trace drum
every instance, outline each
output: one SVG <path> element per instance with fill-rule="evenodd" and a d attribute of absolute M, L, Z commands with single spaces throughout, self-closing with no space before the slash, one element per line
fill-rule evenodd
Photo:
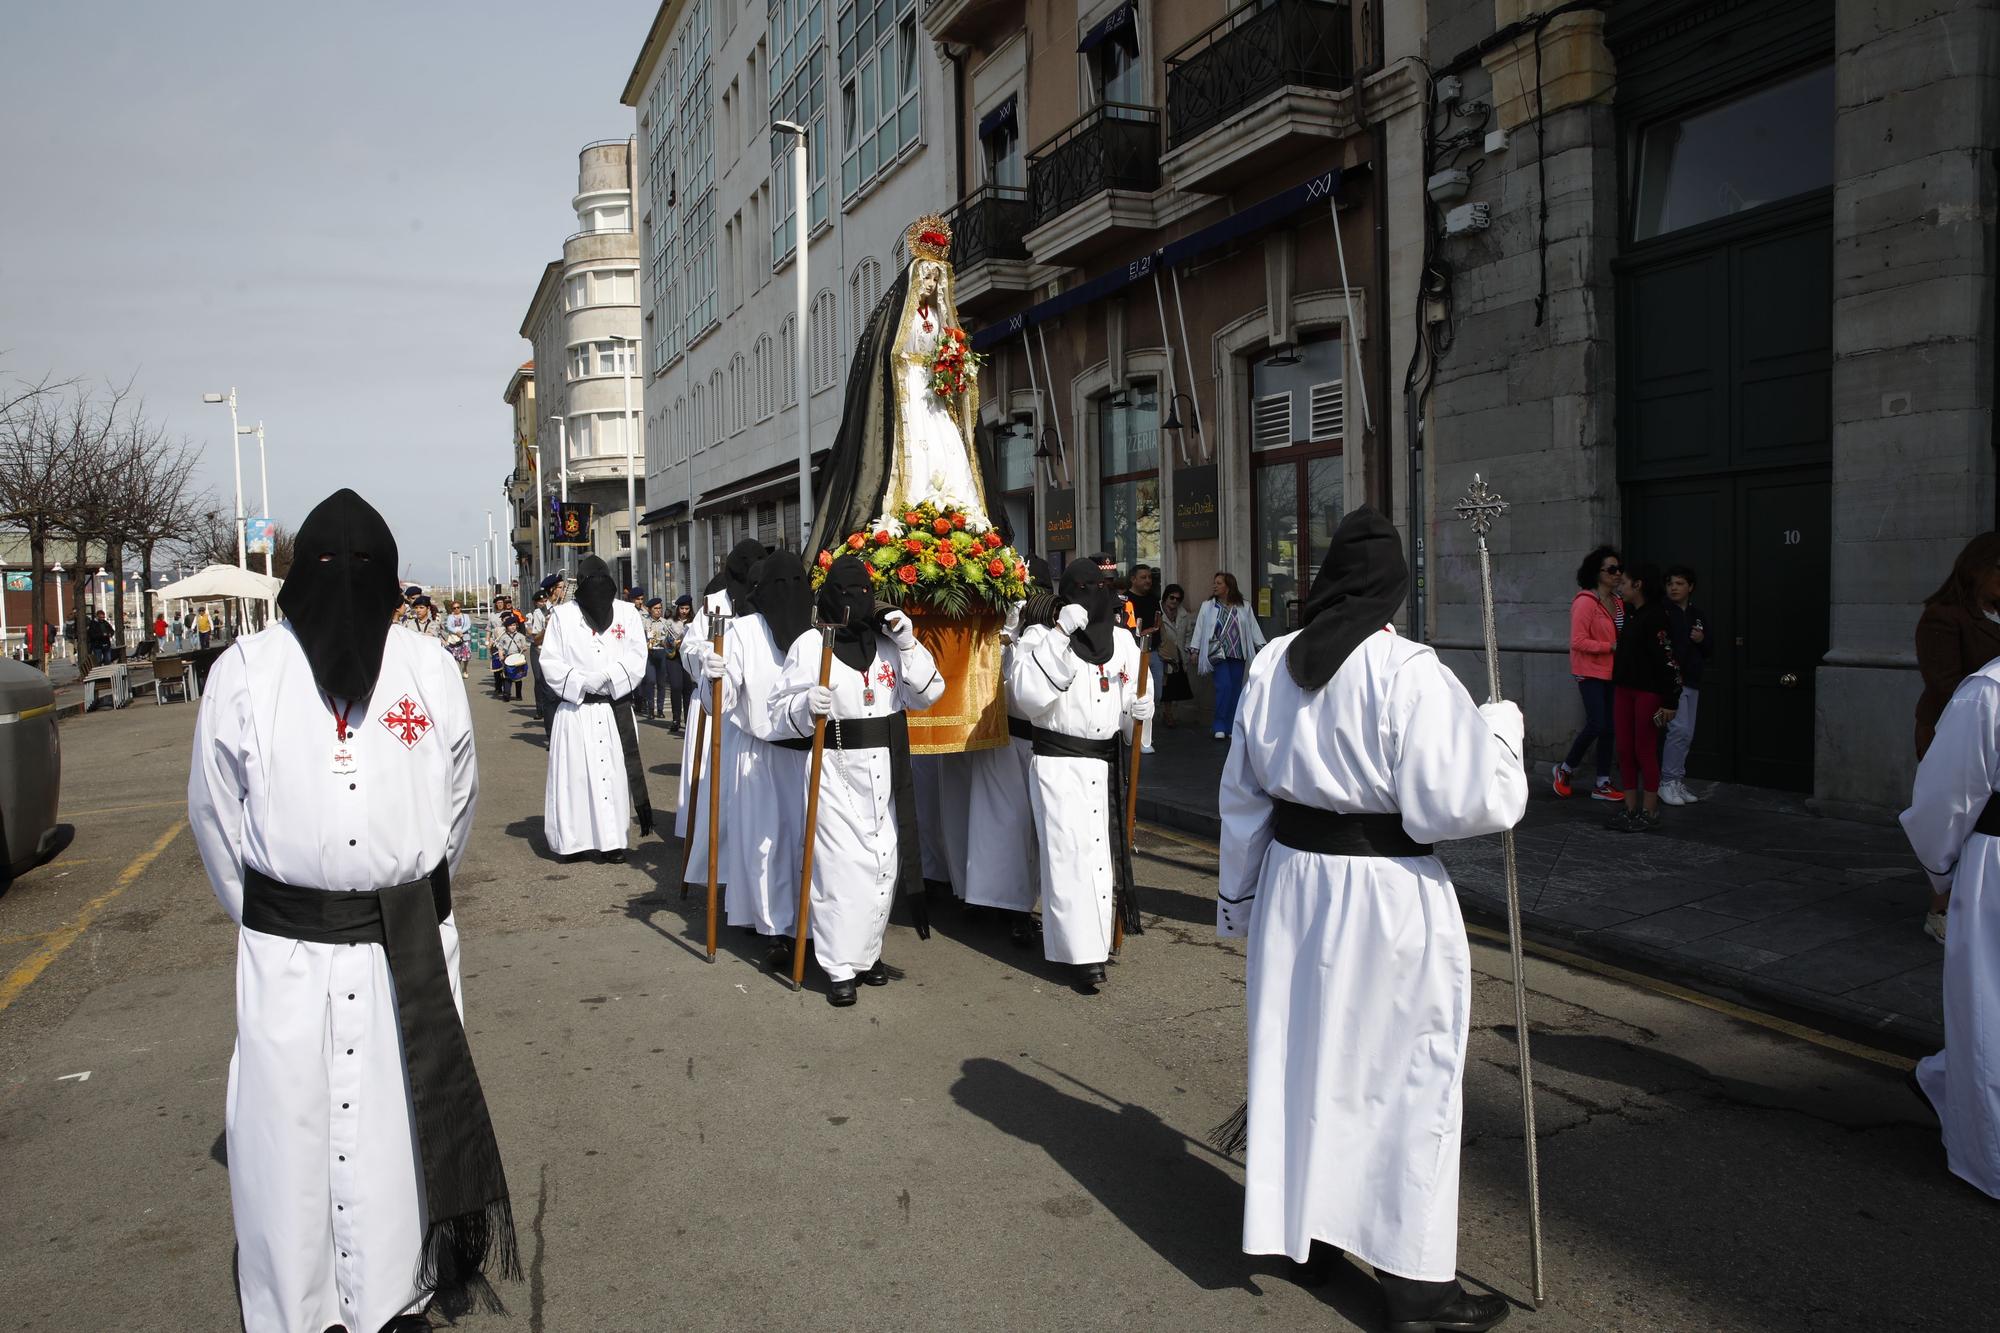
<path fill-rule="evenodd" d="M 504 668 L 506 678 L 510 680 L 522 680 L 528 675 L 528 660 L 526 655 L 521 653 L 509 654 L 505 659 Z"/>

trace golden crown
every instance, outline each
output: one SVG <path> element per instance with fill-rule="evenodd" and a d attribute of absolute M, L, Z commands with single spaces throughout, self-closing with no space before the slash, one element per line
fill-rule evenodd
<path fill-rule="evenodd" d="M 942 261 L 949 261 L 952 236 L 950 224 L 939 214 L 927 214 L 916 220 L 909 228 L 906 234 L 907 247 L 912 257 Z"/>

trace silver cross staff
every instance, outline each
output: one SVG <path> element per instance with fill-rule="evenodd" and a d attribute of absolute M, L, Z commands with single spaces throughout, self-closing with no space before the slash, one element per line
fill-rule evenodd
<path fill-rule="evenodd" d="M 1544 1302 L 1543 1253 L 1539 1198 L 1538 1148 L 1524 970 L 1520 902 L 1514 834 L 1510 827 L 1502 833 L 1509 943 L 1511 958 L 1525 1139 L 1529 1205 L 1531 1277 L 1534 1304 L 1538 1310 Z M 1455 507 L 1456 515 L 1469 522 L 1477 539 L 1481 579 L 1482 619 L 1490 701 L 1500 701 L 1500 679 L 1490 557 L 1486 537 L 1494 522 L 1507 512 L 1508 504 L 1475 473 L 1471 486 Z"/>

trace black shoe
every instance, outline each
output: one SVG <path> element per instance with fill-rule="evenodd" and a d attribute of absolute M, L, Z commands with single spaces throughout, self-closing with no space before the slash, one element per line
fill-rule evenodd
<path fill-rule="evenodd" d="M 627 860 L 627 853 L 625 849 L 615 849 L 601 853 L 601 860 L 606 863 L 615 864 L 624 864 Z"/>
<path fill-rule="evenodd" d="M 845 980 L 834 981 L 830 983 L 827 999 L 829 1004 L 839 1008 L 853 1006 L 857 1001 L 856 983 L 854 979 L 850 978 Z"/>
<path fill-rule="evenodd" d="M 1295 1285 L 1312 1289 L 1324 1287 L 1332 1278 L 1336 1269 L 1344 1260 L 1344 1252 L 1323 1242 L 1313 1241 L 1310 1247 L 1308 1260 L 1302 1263 L 1285 1258 L 1286 1275 Z"/>
<path fill-rule="evenodd" d="M 1010 937 L 1013 945 L 1018 948 L 1030 948 L 1036 946 L 1040 933 L 1040 928 L 1032 913 L 1023 913 L 1013 926 Z"/>
<path fill-rule="evenodd" d="M 1504 1322 L 1512 1309 L 1502 1296 L 1467 1293 L 1458 1282 L 1430 1282 L 1408 1279 L 1377 1271 L 1388 1309 L 1390 1333 L 1483 1333 Z"/>
<path fill-rule="evenodd" d="M 765 959 L 766 968 L 774 974 L 783 974 L 789 976 L 794 962 L 794 942 L 790 940 L 780 940 L 767 951 Z"/>
<path fill-rule="evenodd" d="M 1095 994 L 1106 979 L 1106 969 L 1104 963 L 1076 964 L 1075 986 L 1078 991 L 1087 994 Z"/>
<path fill-rule="evenodd" d="M 889 984 L 890 976 L 885 963 L 879 957 L 877 962 L 867 970 L 859 974 L 856 979 L 859 983 L 873 987 L 882 987 Z"/>

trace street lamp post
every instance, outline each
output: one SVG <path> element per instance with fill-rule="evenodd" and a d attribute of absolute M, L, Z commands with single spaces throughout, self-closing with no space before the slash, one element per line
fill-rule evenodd
<path fill-rule="evenodd" d="M 793 121 L 773 121 L 773 129 L 796 136 L 793 176 L 795 215 L 795 317 L 794 356 L 797 393 L 798 431 L 799 502 L 802 552 L 808 549 L 813 519 L 809 409 L 810 386 L 807 378 L 809 301 L 808 236 L 810 229 L 807 152 L 810 131 Z"/>
<path fill-rule="evenodd" d="M 232 386 L 227 394 L 207 393 L 203 394 L 203 402 L 209 404 L 227 403 L 231 417 L 231 434 L 235 481 L 235 522 L 237 541 L 238 567 L 247 570 L 245 517 L 243 504 L 240 447 L 237 437 L 241 433 L 237 421 L 237 394 Z"/>
<path fill-rule="evenodd" d="M 547 576 L 546 531 L 547 527 L 545 469 L 541 466 L 540 452 L 537 448 L 532 459 L 535 474 L 536 488 L 535 517 L 536 521 L 536 549 L 537 561 L 536 578 L 537 584 Z"/>
<path fill-rule="evenodd" d="M 62 582 L 65 567 L 58 561 L 50 571 L 55 583 L 58 606 L 58 615 L 56 623 L 56 637 L 67 643 L 65 631 L 67 623 Z M 49 650 L 44 656 L 53 659 L 53 645 L 49 645 Z"/>
<path fill-rule="evenodd" d="M 559 503 L 566 506 L 568 502 L 568 485 L 570 473 L 567 466 L 566 417 L 560 414 L 553 414 L 548 418 L 556 423 L 558 435 L 558 455 Z M 570 547 L 564 546 L 562 562 L 567 573 Z"/>
<path fill-rule="evenodd" d="M 628 584 L 636 584 L 639 577 L 637 543 L 635 448 L 638 424 L 634 417 L 632 398 L 632 376 L 639 352 L 639 339 L 615 334 L 626 346 L 622 357 L 624 401 L 624 436 L 626 467 L 628 522 L 627 535 L 628 565 Z"/>

